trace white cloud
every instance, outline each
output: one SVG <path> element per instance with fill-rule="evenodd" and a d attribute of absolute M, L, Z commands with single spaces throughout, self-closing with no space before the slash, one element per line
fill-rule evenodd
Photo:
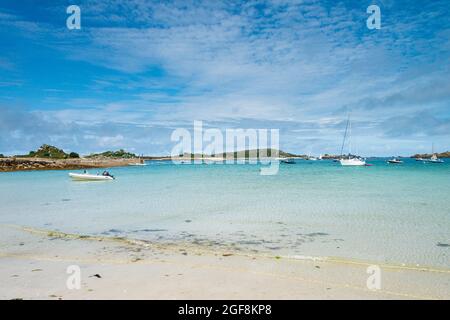
<path fill-rule="evenodd" d="M 45 45 L 59 52 L 70 61 L 82 61 L 108 70 L 107 74 L 101 74 L 86 80 L 92 97 L 61 99 L 48 98 L 47 103 L 62 104 L 55 110 L 41 111 L 53 121 L 81 126 L 79 130 L 104 131 L 90 133 L 84 136 L 115 138 L 122 136 L 122 145 L 133 145 L 135 137 L 146 133 L 142 129 L 157 128 L 162 133 L 174 127 L 190 125 L 192 120 L 205 120 L 218 126 L 256 124 L 268 127 L 278 124 L 293 143 L 287 143 L 293 152 L 301 148 L 331 150 L 340 138 L 340 127 L 348 109 L 352 109 L 358 134 L 373 141 L 382 155 L 386 137 L 394 131 L 388 128 L 389 118 L 418 119 L 410 114 L 425 112 L 442 124 L 449 113 L 442 113 L 443 108 L 448 107 L 449 93 L 445 80 L 449 65 L 450 35 L 448 23 L 440 28 L 425 29 L 432 21 L 442 21 L 442 11 L 437 4 L 427 4 L 422 11 L 398 11 L 392 2 L 381 1 L 389 14 L 383 15 L 383 28 L 378 32 L 369 32 L 365 27 L 366 14 L 364 5 L 351 7 L 346 3 L 325 4 L 319 1 L 247 1 L 243 2 L 205 1 L 99 1 L 89 0 L 82 3 L 83 31 L 76 34 L 42 25 L 33 26 L 48 35 Z M 33 27 L 31 23 L 9 15 L 5 22 L 28 31 Z M 121 98 L 109 98 L 107 93 L 123 92 Z M 444 129 L 424 133 L 446 135 Z M 161 73 L 157 76 L 152 75 L 154 68 Z M 101 124 L 112 124 L 108 131 Z M 92 139 L 101 147 L 101 140 Z M 375 150 L 364 147 L 367 152 Z"/>

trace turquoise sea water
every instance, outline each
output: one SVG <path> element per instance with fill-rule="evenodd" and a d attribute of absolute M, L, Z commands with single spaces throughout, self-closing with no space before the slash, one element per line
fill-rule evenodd
<path fill-rule="evenodd" d="M 207 243 L 211 245 L 230 245 L 239 250 L 280 255 L 334 256 L 379 262 L 416 264 L 450 268 L 449 252 L 450 236 L 450 160 L 443 164 L 426 164 L 409 159 L 402 165 L 387 165 L 384 159 L 371 159 L 372 167 L 343 167 L 331 161 L 311 161 L 298 160 L 296 164 L 281 164 L 278 175 L 264 176 L 259 174 L 260 165 L 190 165 L 176 165 L 170 162 L 148 162 L 149 166 L 113 168 L 109 170 L 118 178 L 110 182 L 75 182 L 68 178 L 68 171 L 44 171 L 0 173 L 0 223 L 20 225 L 67 232 L 85 234 L 119 236 L 165 242 Z"/>

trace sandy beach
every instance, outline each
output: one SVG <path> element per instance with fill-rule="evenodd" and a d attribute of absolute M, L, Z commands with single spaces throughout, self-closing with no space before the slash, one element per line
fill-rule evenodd
<path fill-rule="evenodd" d="M 366 284 L 368 275 L 366 271 L 370 263 L 331 258 L 320 260 L 251 255 L 240 252 L 231 252 L 179 243 L 162 244 L 104 237 L 87 237 L 7 225 L 1 225 L 0 229 L 2 236 L 0 248 L 0 299 L 450 299 L 450 270 L 409 266 L 380 265 L 382 277 L 380 290 L 368 290 Z M 72 265 L 80 266 L 81 273 L 81 288 L 69 290 L 66 285 L 67 268 Z"/>

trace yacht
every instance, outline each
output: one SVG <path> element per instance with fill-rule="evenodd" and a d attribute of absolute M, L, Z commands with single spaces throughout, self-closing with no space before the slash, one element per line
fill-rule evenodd
<path fill-rule="evenodd" d="M 435 163 L 444 163 L 444 160 L 438 158 L 436 154 L 433 154 L 430 159 L 426 160 L 426 162 Z"/>
<path fill-rule="evenodd" d="M 351 126 L 350 121 L 350 114 L 348 117 L 345 131 L 342 145 L 341 150 L 341 157 L 339 161 L 342 166 L 366 166 L 366 164 L 365 160 L 359 157 L 351 155 L 351 145 L 349 142 L 349 153 L 348 158 L 344 158 L 343 153 L 344 146 L 348 135 L 350 137 Z"/>
<path fill-rule="evenodd" d="M 437 155 L 434 151 L 434 144 L 432 144 L 432 155 L 430 159 L 425 159 L 424 162 L 435 163 L 443 163 L 445 162 L 441 159 L 439 159 Z"/>
<path fill-rule="evenodd" d="M 145 166 L 147 165 L 142 157 L 139 157 L 139 161 L 137 162 L 127 164 L 130 166 Z"/>
<path fill-rule="evenodd" d="M 365 166 L 366 164 L 365 160 L 357 157 L 354 157 L 346 159 L 341 159 L 339 160 L 341 165 L 344 166 Z"/>

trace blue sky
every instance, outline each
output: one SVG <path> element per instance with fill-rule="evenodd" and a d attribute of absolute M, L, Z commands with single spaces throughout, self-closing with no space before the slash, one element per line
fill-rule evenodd
<path fill-rule="evenodd" d="M 350 109 L 353 122 L 353 150 L 362 155 L 404 155 L 430 151 L 432 141 L 439 151 L 450 150 L 450 5 L 448 1 L 309 1 L 211 1 L 83 0 L 59 1 L 3 0 L 0 4 L 0 153 L 13 154 L 27 152 L 44 143 L 54 144 L 67 150 L 84 153 L 121 148 L 144 154 L 168 154 L 173 146 L 169 136 L 176 127 L 192 128 L 193 120 L 203 120 L 205 126 L 221 128 L 279 128 L 281 149 L 297 153 L 339 153 L 347 113 Z M 381 7 L 382 25 L 381 30 L 368 30 L 366 9 L 371 3 Z M 68 30 L 66 8 L 72 4 L 81 6 L 82 30 Z"/>

